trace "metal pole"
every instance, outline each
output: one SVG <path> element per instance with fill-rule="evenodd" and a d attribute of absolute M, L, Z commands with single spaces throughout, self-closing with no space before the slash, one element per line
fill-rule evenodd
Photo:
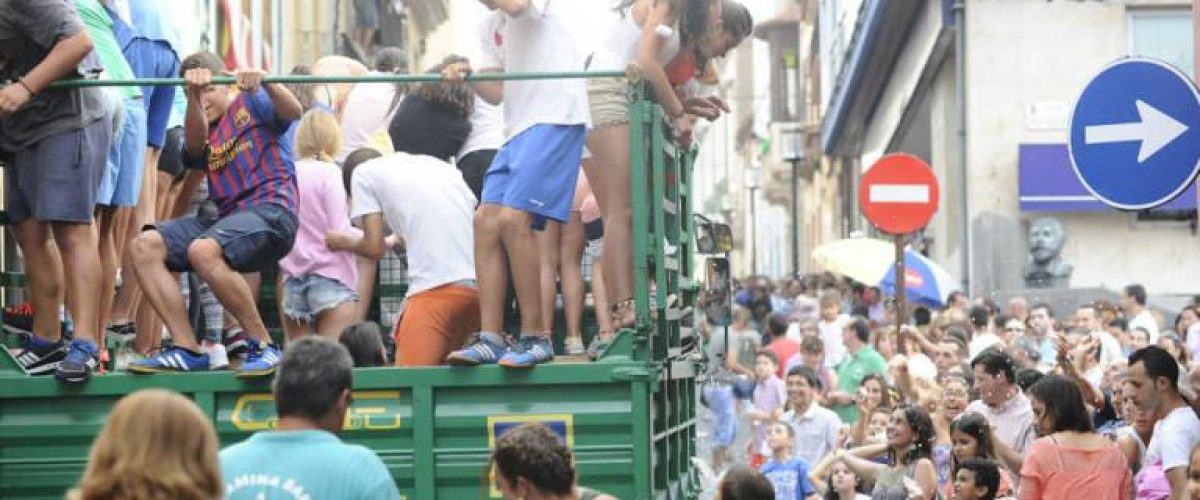
<path fill-rule="evenodd" d="M 965 2 L 961 0 L 955 0 L 954 11 L 956 26 L 956 104 L 958 109 L 957 132 L 959 143 L 959 160 L 960 176 L 959 180 L 960 212 L 963 220 L 960 243 L 960 261 L 962 276 L 963 292 L 970 294 L 972 281 L 972 246 L 969 184 L 968 149 L 966 76 L 966 52 L 967 48 L 966 35 Z"/>
<path fill-rule="evenodd" d="M 894 235 L 895 259 L 895 284 L 894 295 L 896 298 L 895 323 L 897 338 L 900 339 L 901 329 L 907 318 L 906 289 L 906 268 L 904 254 L 904 235 Z"/>
<path fill-rule="evenodd" d="M 800 250 L 799 197 L 799 183 L 798 176 L 800 159 L 791 159 L 792 174 L 791 185 L 792 202 L 791 206 L 792 226 L 792 263 L 793 277 L 798 277 L 800 274 Z"/>
<path fill-rule="evenodd" d="M 752 186 L 749 188 L 750 194 L 750 215 L 751 237 L 751 274 L 756 276 L 758 272 L 757 259 L 758 261 L 757 248 L 757 228 L 756 205 L 756 196 L 757 186 Z"/>
<path fill-rule="evenodd" d="M 1193 24 L 1194 48 L 1193 55 L 1200 55 L 1200 0 L 1193 0 L 1192 4 Z M 1194 57 L 1194 76 L 1200 84 L 1200 57 Z M 1197 210 L 1200 211 L 1200 189 L 1197 189 Z M 1200 188 L 1200 179 L 1198 179 L 1195 184 Z M 1200 213 L 1197 213 L 1197 217 L 1200 217 Z"/>
<path fill-rule="evenodd" d="M 441 82 L 442 76 L 434 74 L 410 75 L 388 74 L 371 74 L 359 76 L 276 75 L 270 75 L 264 78 L 263 83 L 283 83 L 314 84 L 337 83 L 360 83 L 364 82 L 383 83 L 406 82 L 410 83 L 423 82 Z M 467 78 L 468 81 L 561 79 L 598 78 L 625 78 L 625 71 L 594 71 L 588 72 L 539 73 L 538 72 L 516 73 L 476 73 Z M 144 79 L 114 79 L 110 80 L 84 79 L 58 80 L 49 87 L 54 89 L 88 87 L 151 86 L 180 86 L 186 84 L 182 78 L 146 78 Z M 234 77 L 213 77 L 212 84 L 226 85 L 235 83 Z"/>

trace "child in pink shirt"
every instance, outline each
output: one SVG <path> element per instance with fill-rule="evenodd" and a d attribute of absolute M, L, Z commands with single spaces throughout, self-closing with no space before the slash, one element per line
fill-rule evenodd
<path fill-rule="evenodd" d="M 329 250 L 325 244 L 326 231 L 355 232 L 350 223 L 346 191 L 343 185 L 341 170 L 330 160 L 340 147 L 341 138 L 336 117 L 322 110 L 311 110 L 302 117 L 296 136 L 296 175 L 299 188 L 299 225 L 293 249 L 280 263 L 281 308 L 285 332 L 289 340 L 308 334 L 316 333 L 336 341 L 342 330 L 354 322 L 358 295 L 355 290 L 358 274 L 354 255 L 350 252 Z"/>

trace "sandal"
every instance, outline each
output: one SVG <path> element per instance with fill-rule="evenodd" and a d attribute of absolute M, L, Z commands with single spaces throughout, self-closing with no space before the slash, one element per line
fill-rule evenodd
<path fill-rule="evenodd" d="M 589 359 L 594 361 L 600 357 L 607 349 L 616 335 L 612 332 L 605 332 L 603 331 L 598 333 L 587 346 L 586 353 Z"/>
<path fill-rule="evenodd" d="M 632 298 L 631 298 L 614 303 L 611 307 L 611 314 L 614 331 L 618 331 L 622 329 L 632 329 L 636 327 L 636 301 Z"/>

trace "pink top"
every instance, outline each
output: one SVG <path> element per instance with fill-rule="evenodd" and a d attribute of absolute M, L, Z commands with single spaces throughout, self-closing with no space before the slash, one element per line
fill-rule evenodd
<path fill-rule="evenodd" d="M 1025 457 L 1021 472 L 1019 499 L 1023 500 L 1046 499 L 1128 500 L 1133 498 L 1133 485 L 1131 473 L 1126 458 L 1115 442 L 1099 449 L 1085 449 L 1057 442 L 1052 436 L 1036 439 Z"/>
<path fill-rule="evenodd" d="M 298 278 L 311 274 L 317 274 L 337 281 L 352 289 L 357 289 L 357 269 L 354 254 L 347 252 L 329 250 L 325 244 L 325 231 L 334 230 L 353 235 L 358 231 L 351 226 L 346 194 L 341 171 L 335 164 L 311 159 L 295 161 L 296 174 L 299 190 L 298 230 L 292 250 L 280 263 L 280 269 L 286 276 Z"/>

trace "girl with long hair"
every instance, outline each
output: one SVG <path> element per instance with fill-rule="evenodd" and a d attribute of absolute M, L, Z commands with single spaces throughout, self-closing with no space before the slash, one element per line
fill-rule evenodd
<path fill-rule="evenodd" d="M 950 478 L 956 477 L 963 462 L 973 458 L 988 459 L 997 462 L 997 457 L 994 445 L 994 431 L 985 417 L 977 413 L 971 412 L 960 415 L 951 423 L 952 444 L 952 465 Z M 1014 494 L 1011 479 L 1006 469 L 1000 468 L 1000 484 L 996 493 L 996 497 L 1008 497 Z M 953 481 L 949 480 L 942 486 L 944 498 L 954 498 L 954 488 Z"/>

